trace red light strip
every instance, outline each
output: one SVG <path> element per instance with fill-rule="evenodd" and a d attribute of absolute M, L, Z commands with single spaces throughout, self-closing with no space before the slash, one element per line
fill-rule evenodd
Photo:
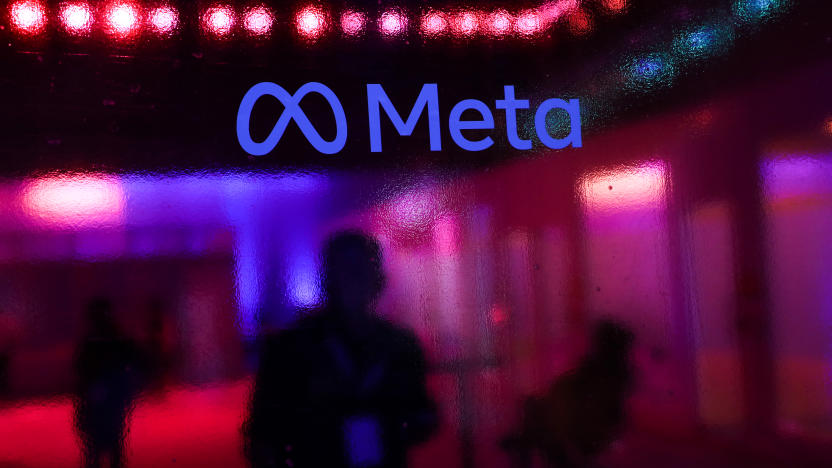
<path fill-rule="evenodd" d="M 426 40 L 447 37 L 462 39 L 482 38 L 495 39 L 510 37 L 525 39 L 540 37 L 552 24 L 566 18 L 570 31 L 577 35 L 585 34 L 592 27 L 587 13 L 581 9 L 581 0 L 549 0 L 534 8 L 512 12 L 504 9 L 484 10 L 462 8 L 453 10 L 428 9 L 415 14 L 394 6 L 379 12 L 374 21 L 367 12 L 352 9 L 334 13 L 313 4 L 302 7 L 290 18 L 282 19 L 277 17 L 274 10 L 263 4 L 255 4 L 239 12 L 229 4 L 217 3 L 202 9 L 199 14 L 201 31 L 207 36 L 218 40 L 229 39 L 238 31 L 250 37 L 269 37 L 279 22 L 289 24 L 295 34 L 307 41 L 315 41 L 332 32 L 336 32 L 343 37 L 360 37 L 372 28 L 384 38 L 393 39 L 406 36 L 413 30 Z M 144 32 L 163 38 L 173 36 L 180 26 L 180 13 L 173 5 L 156 3 L 146 8 L 137 2 L 126 0 L 103 0 L 92 5 L 84 0 L 69 0 L 58 4 L 53 11 L 41 0 L 18 0 L 10 3 L 7 10 L 11 29 L 22 36 L 37 36 L 45 33 L 47 24 L 54 21 L 63 33 L 73 36 L 89 36 L 95 26 L 100 26 L 108 36 L 120 39 L 136 36 Z M 626 9 L 627 0 L 598 0 L 609 12 L 620 13 Z"/>

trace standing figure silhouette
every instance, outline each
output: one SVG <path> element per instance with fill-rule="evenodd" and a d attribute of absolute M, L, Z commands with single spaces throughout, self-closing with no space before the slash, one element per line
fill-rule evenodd
<path fill-rule="evenodd" d="M 372 305 L 384 286 L 380 247 L 375 240 L 359 232 L 343 232 L 332 237 L 323 251 L 323 285 L 326 303 L 320 311 L 302 319 L 293 327 L 274 336 L 265 343 L 252 398 L 250 416 L 246 424 L 247 452 L 253 467 L 397 468 L 406 466 L 407 448 L 426 439 L 437 426 L 436 409 L 426 391 L 424 358 L 415 336 L 375 316 Z"/>
<path fill-rule="evenodd" d="M 76 426 L 83 444 L 84 466 L 89 467 L 103 466 L 105 458 L 109 459 L 108 467 L 117 468 L 124 465 L 123 450 L 126 421 L 130 405 L 137 392 L 139 358 L 136 346 L 119 332 L 112 314 L 112 305 L 107 299 L 94 299 L 87 307 L 87 330 L 77 350 L 75 361 L 75 369 L 78 380 L 76 403 Z"/>

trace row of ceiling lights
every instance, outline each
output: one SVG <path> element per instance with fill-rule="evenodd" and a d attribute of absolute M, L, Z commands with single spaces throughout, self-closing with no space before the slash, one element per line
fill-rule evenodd
<path fill-rule="evenodd" d="M 390 7 L 380 12 L 373 23 L 368 13 L 355 9 L 345 9 L 335 16 L 319 5 L 311 4 L 297 9 L 291 22 L 296 32 L 303 39 L 314 40 L 337 28 L 342 35 L 349 37 L 361 37 L 374 24 L 380 34 L 386 37 L 404 36 L 413 28 L 412 21 L 417 20 L 416 31 L 421 35 L 429 38 L 449 35 L 462 38 L 481 37 L 536 37 L 554 22 L 566 17 L 570 29 L 580 35 L 592 29 L 592 19 L 580 5 L 580 0 L 558 0 L 514 13 L 501 9 L 487 11 L 463 8 L 451 11 L 428 9 L 413 17 L 400 7 Z M 81 1 L 70 1 L 60 4 L 54 12 L 61 32 L 73 36 L 88 36 L 97 23 L 112 38 L 125 40 L 138 37 L 143 30 L 161 37 L 172 37 L 180 28 L 181 20 L 179 11 L 171 4 L 158 4 L 146 8 L 135 2 L 123 0 L 116 0 L 95 8 L 89 3 Z M 261 4 L 253 5 L 239 12 L 230 6 L 218 3 L 204 8 L 199 15 L 200 30 L 206 35 L 218 39 L 230 38 L 239 27 L 247 36 L 265 38 L 271 35 L 278 20 L 273 9 Z M 39 0 L 19 0 L 10 4 L 8 9 L 9 21 L 13 29 L 22 35 L 37 36 L 45 33 L 51 14 L 46 5 Z M 626 0 L 603 0 L 602 4 L 611 12 L 622 12 L 627 6 Z"/>

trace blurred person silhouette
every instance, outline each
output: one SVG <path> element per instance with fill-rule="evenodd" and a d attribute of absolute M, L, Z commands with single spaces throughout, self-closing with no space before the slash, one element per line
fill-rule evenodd
<path fill-rule="evenodd" d="M 582 468 L 595 466 L 595 460 L 619 435 L 625 423 L 625 404 L 632 384 L 631 353 L 634 336 L 626 327 L 611 321 L 602 321 L 595 326 L 590 350 L 575 369 L 557 378 L 542 396 L 527 398 L 523 408 L 519 433 L 511 436 L 503 441 L 504 447 L 513 453 L 516 467 L 530 467 L 533 454 L 539 453 L 547 466 L 554 468 Z"/>
<path fill-rule="evenodd" d="M 173 368 L 175 341 L 175 330 L 171 324 L 165 303 L 160 298 L 154 298 L 148 303 L 149 319 L 147 325 L 145 350 L 144 357 L 145 361 L 144 365 L 146 374 L 148 391 L 158 391 L 163 390 L 167 383 Z"/>
<path fill-rule="evenodd" d="M 367 467 L 405 467 L 408 448 L 428 438 L 437 426 L 436 409 L 427 392 L 425 380 L 425 359 L 415 336 L 375 316 L 372 305 L 384 286 L 380 246 L 374 239 L 360 232 L 348 231 L 335 234 L 324 247 L 322 283 L 325 295 L 325 304 L 322 309 L 303 318 L 292 328 L 276 334 L 265 342 L 251 402 L 251 414 L 245 426 L 247 455 L 253 467 Z"/>
<path fill-rule="evenodd" d="M 112 306 L 108 299 L 99 298 L 90 301 L 86 309 L 87 329 L 76 352 L 75 365 L 78 382 L 76 405 L 76 426 L 83 444 L 85 468 L 102 466 L 105 459 L 109 461 L 108 466 L 114 468 L 124 466 L 123 449 L 126 421 L 131 403 L 138 391 L 140 357 L 136 345 L 119 331 L 113 315 Z"/>
<path fill-rule="evenodd" d="M 4 398 L 9 395 L 11 387 L 11 366 L 12 356 L 21 334 L 19 324 L 15 317 L 7 311 L 0 309 L 0 398 Z"/>

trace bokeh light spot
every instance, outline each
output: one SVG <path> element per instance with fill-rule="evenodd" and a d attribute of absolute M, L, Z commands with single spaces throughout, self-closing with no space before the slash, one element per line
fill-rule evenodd
<path fill-rule="evenodd" d="M 205 13 L 203 22 L 205 27 L 208 32 L 218 37 L 224 37 L 230 34 L 234 25 L 235 21 L 233 10 L 229 7 L 225 6 L 217 6 L 208 9 Z"/>
<path fill-rule="evenodd" d="M 515 29 L 517 33 L 523 36 L 532 36 L 541 32 L 542 28 L 542 24 L 539 12 L 532 10 L 528 10 L 521 13 L 517 18 L 515 25 Z"/>
<path fill-rule="evenodd" d="M 350 36 L 356 36 L 364 33 L 366 26 L 366 15 L 362 12 L 351 10 L 346 10 L 341 17 L 341 28 L 344 34 Z"/>
<path fill-rule="evenodd" d="M 403 35 L 407 31 L 408 22 L 407 17 L 402 10 L 395 8 L 390 8 L 381 14 L 378 21 L 378 25 L 380 33 L 385 36 L 391 37 Z"/>
<path fill-rule="evenodd" d="M 326 31 L 327 25 L 327 20 L 325 12 L 322 9 L 315 6 L 308 6 L 303 8 L 297 13 L 295 22 L 299 34 L 306 39 L 315 39 L 321 36 Z"/>
<path fill-rule="evenodd" d="M 66 31 L 72 34 L 85 34 L 90 31 L 93 20 L 93 16 L 89 5 L 85 3 L 67 3 L 62 6 L 60 13 L 62 23 Z"/>
<path fill-rule="evenodd" d="M 451 25 L 453 34 L 462 37 L 467 37 L 476 34 L 479 28 L 479 17 L 474 11 L 462 11 L 457 14 L 454 17 Z"/>
<path fill-rule="evenodd" d="M 12 24 L 17 30 L 26 34 L 35 34 L 40 32 L 44 29 L 46 22 L 45 8 L 40 2 L 32 1 L 19 1 L 14 3 L 10 7 L 10 16 Z"/>
<path fill-rule="evenodd" d="M 264 36 L 270 33 L 274 22 L 274 17 L 270 10 L 262 5 L 248 9 L 245 13 L 244 18 L 244 27 L 250 34 L 258 36 Z"/>
<path fill-rule="evenodd" d="M 106 29 L 109 34 L 123 38 L 130 36 L 139 31 L 139 9 L 130 3 L 124 2 L 118 2 L 109 5 L 106 10 L 105 19 L 106 17 Z"/>
<path fill-rule="evenodd" d="M 168 6 L 163 6 L 152 9 L 148 15 L 148 19 L 151 29 L 160 34 L 167 35 L 175 31 L 178 26 L 178 14 L 174 9 Z"/>
<path fill-rule="evenodd" d="M 423 36 L 430 37 L 435 37 L 446 33 L 448 26 L 448 22 L 444 13 L 434 10 L 429 10 L 422 15 L 420 29 Z"/>
<path fill-rule="evenodd" d="M 513 26 L 513 17 L 505 10 L 496 10 L 489 15 L 487 26 L 487 32 L 494 37 L 501 37 L 510 33 Z"/>

